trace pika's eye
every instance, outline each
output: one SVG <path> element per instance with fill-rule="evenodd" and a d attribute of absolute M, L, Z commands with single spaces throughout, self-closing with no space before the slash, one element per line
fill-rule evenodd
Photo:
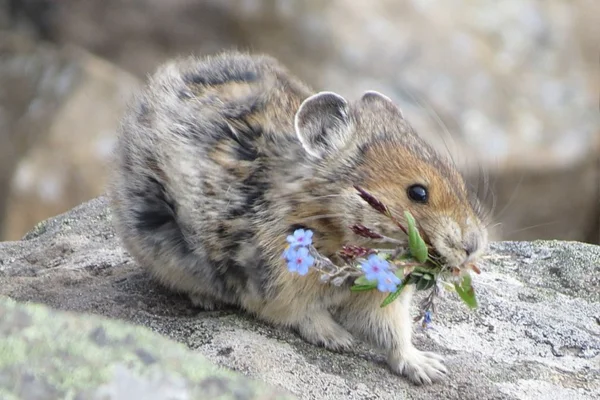
<path fill-rule="evenodd" d="M 417 184 L 410 186 L 407 191 L 408 197 L 413 201 L 419 203 L 427 203 L 428 199 L 428 192 L 427 190 L 424 186 Z"/>

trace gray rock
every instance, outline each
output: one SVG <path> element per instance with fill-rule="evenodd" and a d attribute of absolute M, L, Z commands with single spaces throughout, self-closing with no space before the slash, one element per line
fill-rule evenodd
<path fill-rule="evenodd" d="M 0 31 L 0 240 L 15 240 L 21 237 L 39 221 L 63 212 L 103 193 L 120 118 L 131 95 L 140 86 L 137 78 L 79 48 L 71 46 L 57 46 L 31 40 L 26 36 Z"/>
<path fill-rule="evenodd" d="M 281 399 L 291 399 L 295 398 L 279 389 L 270 388 L 265 384 L 245 377 L 213 364 L 200 354 L 191 352 L 183 345 L 167 339 L 144 328 L 93 316 L 81 316 L 54 310 L 42 305 L 24 305 L 0 297 L 0 335 L 2 339 L 0 358 L 0 398 L 5 399 L 21 399 L 25 400 L 58 399 L 125 400 L 136 398 L 147 400 L 180 400 L 213 398 L 238 400 Z"/>
<path fill-rule="evenodd" d="M 20 241 L 0 243 L 0 294 L 21 302 L 43 303 L 56 309 L 97 314 L 142 325 L 186 345 L 215 363 L 277 387 L 283 388 L 303 399 L 592 399 L 600 397 L 600 246 L 571 242 L 550 241 L 493 243 L 480 275 L 474 277 L 480 307 L 471 312 L 452 294 L 439 301 L 433 327 L 425 332 L 417 327 L 415 339 L 419 348 L 441 352 L 446 356 L 450 374 L 446 381 L 427 387 L 417 387 L 389 373 L 382 355 L 360 344 L 350 353 L 333 353 L 306 343 L 293 333 L 273 328 L 235 310 L 205 312 L 192 308 L 185 297 L 171 293 L 151 281 L 123 250 L 110 225 L 111 216 L 104 198 L 97 198 L 57 217 L 41 223 Z M 19 377 L 28 379 L 24 371 Z"/>

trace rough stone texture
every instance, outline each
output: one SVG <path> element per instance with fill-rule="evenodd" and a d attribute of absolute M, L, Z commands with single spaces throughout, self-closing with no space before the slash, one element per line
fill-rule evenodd
<path fill-rule="evenodd" d="M 216 363 L 273 385 L 287 389 L 302 399 L 558 399 L 594 399 L 600 397 L 600 246 L 554 241 L 494 243 L 480 275 L 474 277 L 481 307 L 472 313 L 452 294 L 441 302 L 431 331 L 416 330 L 416 342 L 420 348 L 442 352 L 446 356 L 451 375 L 445 382 L 427 387 L 416 387 L 388 372 L 381 354 L 361 345 L 350 353 L 338 354 L 307 344 L 292 332 L 275 329 L 236 311 L 204 312 L 193 309 L 185 297 L 169 292 L 155 284 L 123 251 L 110 225 L 111 218 L 104 198 L 97 198 L 53 219 L 41 223 L 21 241 L 0 243 L 0 294 L 21 302 L 39 302 L 58 309 L 94 313 L 146 326 L 203 354 Z"/>
<path fill-rule="evenodd" d="M 126 104 L 134 90 L 139 87 L 139 80 L 132 75 L 78 48 L 66 45 L 58 47 L 30 40 L 23 36 L 0 32 L 0 240 L 17 240 L 39 221 L 67 210 L 102 193 L 106 183 L 107 163 L 114 147 L 117 126 Z"/>
<path fill-rule="evenodd" d="M 262 382 L 255 381 L 216 365 L 199 354 L 190 352 L 185 346 L 167 339 L 144 328 L 93 316 L 85 316 L 53 310 L 41 305 L 24 305 L 0 297 L 0 398 L 7 400 L 69 399 L 112 400 L 142 399 L 147 400 L 227 399 L 244 400 L 291 399 L 295 398 L 280 389 L 270 388 Z"/>
<path fill-rule="evenodd" d="M 599 201 L 600 117 L 597 100 L 600 84 L 598 69 L 600 1 L 594 0 L 479 0 L 385 0 L 374 2 L 355 0 L 310 1 L 275 0 L 156 0 L 84 2 L 76 0 L 13 0 L 15 15 L 21 15 L 20 22 L 30 18 L 42 37 L 48 37 L 58 43 L 77 43 L 141 77 L 154 70 L 159 63 L 180 53 L 212 53 L 230 47 L 265 51 L 277 57 L 316 88 L 337 91 L 351 98 L 368 89 L 379 89 L 398 102 L 419 132 L 445 153 L 447 145 L 458 164 L 468 172 L 470 180 L 477 181 L 479 164 L 490 174 L 492 186 L 485 191 L 489 203 L 496 202 L 494 237 L 513 240 L 544 239 L 568 239 L 600 243 L 600 210 Z"/>

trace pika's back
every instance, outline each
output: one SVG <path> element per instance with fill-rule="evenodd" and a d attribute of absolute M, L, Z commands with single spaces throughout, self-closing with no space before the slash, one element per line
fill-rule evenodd
<path fill-rule="evenodd" d="M 210 197 L 210 202 L 205 201 L 203 209 L 222 206 L 221 202 L 235 202 L 235 194 L 231 186 L 231 182 L 243 182 L 250 176 L 256 177 L 256 169 L 265 170 L 265 163 L 289 162 L 302 157 L 303 152 L 294 132 L 294 115 L 303 100 L 311 94 L 311 90 L 290 73 L 276 59 L 263 55 L 253 55 L 237 52 L 230 52 L 202 58 L 192 56 L 173 60 L 159 67 L 133 102 L 123 118 L 118 142 L 113 192 L 137 193 L 144 189 L 148 194 L 138 196 L 146 200 L 159 193 L 170 201 L 171 208 L 176 208 L 180 217 L 198 208 L 194 203 Z M 115 196 L 115 201 L 123 201 L 131 196 Z"/>
<path fill-rule="evenodd" d="M 310 95 L 310 89 L 292 75 L 275 59 L 265 55 L 252 55 L 236 52 L 231 52 L 203 58 L 192 56 L 174 60 L 163 65 L 150 77 L 146 86 L 135 102 L 124 122 L 126 129 L 134 127 L 143 132 L 144 136 L 155 137 L 159 140 L 172 136 L 171 140 L 178 140 L 180 135 L 182 140 L 203 139 L 194 144 L 210 144 L 210 132 L 220 134 L 223 126 L 232 121 L 242 119 L 263 131 L 278 131 L 289 127 L 295 112 L 303 99 Z"/>

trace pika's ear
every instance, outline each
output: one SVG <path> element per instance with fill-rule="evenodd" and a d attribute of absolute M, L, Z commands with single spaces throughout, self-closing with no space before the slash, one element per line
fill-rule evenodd
<path fill-rule="evenodd" d="M 348 139 L 350 134 L 350 129 L 349 106 L 346 100 L 342 97 L 332 92 L 320 92 L 305 99 L 299 108 L 295 116 L 295 129 L 298 137 L 305 150 L 310 154 L 316 157 L 321 158 L 329 154 L 332 154 L 344 146 Z"/>
<path fill-rule="evenodd" d="M 385 109 L 391 112 L 396 113 L 402 118 L 404 118 L 403 114 L 400 108 L 388 97 L 376 91 L 372 90 L 370 91 L 366 91 L 361 98 L 360 102 L 363 106 L 370 107 L 377 107 Z"/>

